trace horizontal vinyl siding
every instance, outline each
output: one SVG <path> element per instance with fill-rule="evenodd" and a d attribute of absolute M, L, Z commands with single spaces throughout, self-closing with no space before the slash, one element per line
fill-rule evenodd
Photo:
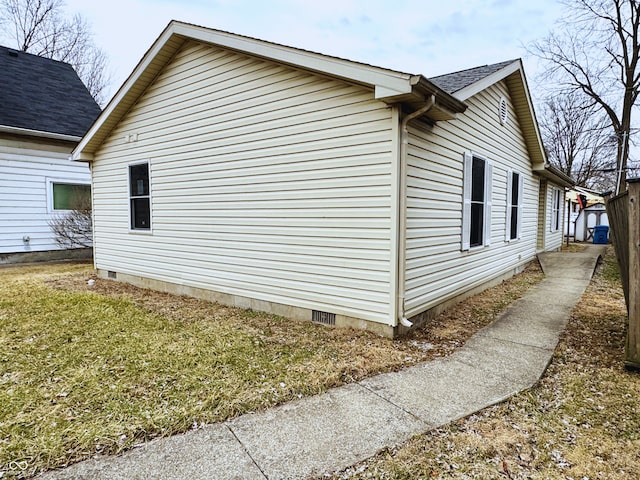
<path fill-rule="evenodd" d="M 69 153 L 60 153 L 56 151 L 35 150 L 0 145 L 0 220 L 2 224 L 0 231 L 0 254 L 19 253 L 60 249 L 48 224 L 54 214 L 48 209 L 49 179 L 65 181 L 72 183 L 90 183 L 89 167 L 85 164 L 69 161 Z M 23 242 L 25 236 L 31 237 L 29 243 Z"/>
<path fill-rule="evenodd" d="M 382 323 L 390 323 L 391 111 L 366 89 L 211 47 L 190 42 L 178 53 L 96 153 L 93 167 L 96 261 L 98 268 L 304 308 L 317 309 Z M 152 234 L 128 231 L 127 163 L 150 161 L 152 209 Z"/>
<path fill-rule="evenodd" d="M 538 180 L 533 174 L 524 139 L 518 125 L 506 85 L 502 81 L 466 101 L 470 108 L 456 120 L 429 126 L 422 124 L 412 124 L 410 131 L 408 166 L 407 232 L 405 316 L 410 317 L 435 306 L 518 266 L 534 257 L 536 250 Z M 477 247 L 465 252 L 461 250 L 463 169 L 463 156 L 464 152 L 471 152 L 489 161 L 493 166 L 491 245 L 487 247 Z M 507 174 L 509 168 L 523 175 L 523 206 L 521 239 L 505 242 L 507 188 Z M 509 122 L 504 126 L 499 124 L 498 107 L 501 96 L 507 98 L 509 105 Z"/>
<path fill-rule="evenodd" d="M 546 219 L 544 228 L 545 232 L 544 239 L 544 251 L 554 251 L 562 247 L 563 237 L 563 226 L 566 222 L 566 206 L 564 200 L 563 188 L 549 182 L 547 185 L 546 198 L 547 196 L 545 214 Z M 561 190 L 561 207 L 559 228 L 556 232 L 551 230 L 553 222 L 553 190 Z"/>

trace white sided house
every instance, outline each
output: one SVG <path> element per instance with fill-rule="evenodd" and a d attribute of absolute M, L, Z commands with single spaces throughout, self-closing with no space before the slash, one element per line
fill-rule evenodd
<path fill-rule="evenodd" d="M 547 164 L 520 59 L 429 79 L 174 21 L 170 23 L 75 150 L 74 159 L 92 164 L 95 265 L 101 276 L 306 320 L 371 329 L 390 337 L 460 297 L 520 271 L 540 251 L 559 248 L 562 238 L 562 215 L 553 202 L 572 181 Z"/>
<path fill-rule="evenodd" d="M 68 252 L 61 252 L 49 223 L 55 215 L 67 213 L 72 207 L 72 199 L 77 195 L 90 195 L 90 174 L 88 165 L 70 161 L 70 154 L 101 111 L 70 64 L 48 59 L 0 46 L 0 226 L 0 263 L 51 258 L 60 253 L 66 256 Z"/>

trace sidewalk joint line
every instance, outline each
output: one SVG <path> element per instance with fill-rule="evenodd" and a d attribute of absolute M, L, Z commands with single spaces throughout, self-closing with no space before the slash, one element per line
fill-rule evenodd
<path fill-rule="evenodd" d="M 225 420 L 224 424 L 225 426 L 237 441 L 245 452 L 252 462 L 260 472 L 265 479 L 268 480 L 269 478 L 251 454 L 247 448 L 231 428 Z"/>
<path fill-rule="evenodd" d="M 434 426 L 424 420 L 412 412 L 407 410 L 399 405 L 395 404 L 395 403 L 379 394 L 370 388 L 369 388 L 359 382 L 355 384 L 373 394 L 387 403 L 397 408 L 417 420 L 428 428 L 423 432 L 426 432 L 437 428 L 437 426 Z"/>

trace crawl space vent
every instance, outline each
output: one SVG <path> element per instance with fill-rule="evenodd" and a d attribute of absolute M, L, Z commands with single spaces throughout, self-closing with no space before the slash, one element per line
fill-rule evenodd
<path fill-rule="evenodd" d="M 116 279 L 117 275 L 116 276 L 116 272 L 112 271 L 108 271 L 107 274 L 108 278 L 112 279 Z"/>
<path fill-rule="evenodd" d="M 499 107 L 499 117 L 501 125 L 506 125 L 508 118 L 508 107 L 507 102 L 505 98 L 501 98 L 500 100 Z"/>
<path fill-rule="evenodd" d="M 327 325 L 335 325 L 336 318 L 336 314 L 334 313 L 325 312 L 321 311 L 313 310 L 312 313 L 312 322 Z"/>

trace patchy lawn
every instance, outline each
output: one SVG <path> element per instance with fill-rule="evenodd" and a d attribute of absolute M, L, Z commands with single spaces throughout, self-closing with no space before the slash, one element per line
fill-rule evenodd
<path fill-rule="evenodd" d="M 155 437 L 170 435 L 322 391 L 381 372 L 390 371 L 450 353 L 478 329 L 492 321 L 501 310 L 543 277 L 537 264 L 530 266 L 524 273 L 449 310 L 434 321 L 405 338 L 393 341 L 362 331 L 328 328 L 307 322 L 297 322 L 262 313 L 226 307 L 193 298 L 160 293 L 98 278 L 91 288 L 86 281 L 94 277 L 89 265 L 66 264 L 0 268 L 0 477 L 28 477 L 47 469 L 63 466 L 100 453 L 113 454 Z"/>
<path fill-rule="evenodd" d="M 640 373 L 627 372 L 623 367 L 626 317 L 624 298 L 613 250 L 610 246 L 603 265 L 599 269 L 586 293 L 576 307 L 547 372 L 537 387 L 520 394 L 503 403 L 424 435 L 418 436 L 399 449 L 385 451 L 372 459 L 336 475 L 339 479 L 470 479 L 613 479 L 626 480 L 638 477 L 640 470 Z"/>

